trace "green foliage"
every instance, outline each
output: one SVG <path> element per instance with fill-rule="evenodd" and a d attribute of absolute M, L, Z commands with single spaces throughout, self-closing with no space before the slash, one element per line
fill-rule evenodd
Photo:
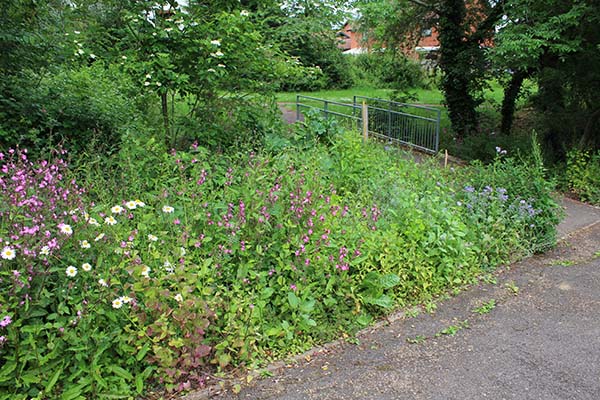
<path fill-rule="evenodd" d="M 303 66 L 317 68 L 321 70 L 326 80 L 325 88 L 346 88 L 352 85 L 352 80 L 349 73 L 350 63 L 337 46 L 333 32 L 323 21 L 310 18 L 301 18 L 284 21 L 273 33 L 273 40 L 279 45 L 280 49 L 290 56 L 297 59 Z M 295 90 L 311 90 L 310 86 L 302 87 L 296 86 Z"/>
<path fill-rule="evenodd" d="M 506 22 L 499 31 L 492 53 L 494 62 L 500 70 L 521 71 L 533 75 L 539 86 L 539 93 L 531 99 L 540 116 L 539 129 L 546 154 L 554 161 L 564 161 L 568 150 L 575 147 L 597 149 L 600 145 L 597 124 L 600 106 L 598 69 L 587 67 L 598 62 L 600 54 L 596 45 L 600 39 L 599 11 L 597 3 L 586 1 L 528 1 L 512 0 L 507 2 L 506 13 Z"/>
<path fill-rule="evenodd" d="M 496 302 L 495 299 L 490 299 L 489 301 L 482 304 L 481 306 L 474 308 L 472 312 L 475 313 L 481 314 L 481 315 L 490 313 L 496 306 Z"/>
<path fill-rule="evenodd" d="M 440 148 L 447 148 L 450 154 L 457 156 L 464 160 L 478 160 L 484 163 L 491 163 L 497 156 L 496 147 L 504 149 L 509 153 L 513 155 L 524 154 L 529 154 L 531 147 L 531 134 L 527 133 L 516 133 L 509 135 L 504 135 L 492 130 L 485 132 L 481 132 L 477 135 L 466 136 L 463 141 L 459 143 L 451 137 L 449 133 L 443 131 L 440 140 Z"/>
<path fill-rule="evenodd" d="M 512 238 L 506 235 L 504 240 L 511 240 L 525 252 L 536 252 L 543 251 L 556 242 L 556 226 L 559 221 L 559 205 L 551 194 L 555 184 L 546 180 L 546 171 L 542 161 L 541 151 L 534 134 L 532 141 L 531 156 L 526 159 L 520 157 L 506 156 L 507 151 L 498 147 L 496 160 L 487 167 L 475 162 L 468 179 L 471 183 L 462 200 L 467 206 L 474 201 L 479 202 L 482 194 L 487 198 L 484 203 L 493 198 L 494 203 L 485 206 L 485 215 L 470 214 L 474 217 L 482 219 L 489 230 L 488 235 L 496 240 L 507 232 L 502 224 L 496 224 L 500 220 L 493 213 L 499 212 L 512 214 L 512 218 L 521 221 L 521 228 L 518 232 L 512 233 Z"/>
<path fill-rule="evenodd" d="M 342 135 L 343 131 L 342 127 L 339 125 L 337 119 L 330 116 L 328 118 L 324 117 L 322 111 L 312 109 L 305 113 L 304 112 L 305 119 L 303 123 L 298 126 L 295 141 L 305 147 L 311 147 L 319 143 L 330 146 L 337 142 L 338 136 Z"/>
<path fill-rule="evenodd" d="M 312 67 L 306 67 L 302 65 L 298 59 L 292 59 L 278 64 L 277 74 L 281 77 L 281 82 L 279 86 L 279 90 L 288 92 L 301 91 L 309 91 L 309 92 L 321 90 L 327 87 L 328 83 L 328 80 L 322 69 L 318 66 Z"/>
<path fill-rule="evenodd" d="M 37 86 L 22 86 L 14 89 L 9 109 L 3 116 L 2 127 L 4 131 L 0 139 L 5 147 L 18 145 L 39 151 L 61 145 L 72 152 L 80 152 L 86 149 L 92 149 L 100 154 L 110 152 L 119 148 L 122 134 L 128 130 L 133 130 L 143 126 L 142 115 L 138 109 L 144 104 L 142 99 L 129 96 L 132 92 L 131 82 L 114 68 L 107 69 L 98 63 L 88 67 L 82 67 L 75 69 L 65 69 L 43 77 Z"/>
<path fill-rule="evenodd" d="M 153 256 L 145 262 L 158 259 L 162 268 L 165 257 L 182 253 L 180 244 L 169 239 L 175 227 L 164 233 L 164 211 L 154 210 L 139 200 L 124 202 L 122 206 L 91 206 L 84 201 L 85 192 L 68 178 L 65 161 L 30 163 L 24 152 L 10 152 L 3 161 L 3 178 L 14 177 L 3 181 L 3 204 L 0 234 L 2 238 L 2 284 L 0 288 L 1 313 L 4 317 L 1 329 L 0 354 L 2 365 L 0 372 L 0 398 L 67 398 L 121 396 L 141 392 L 159 376 L 168 389 L 179 390 L 191 384 L 202 385 L 204 377 L 199 368 L 207 364 L 211 348 L 204 344 L 203 330 L 209 326 L 212 314 L 201 300 L 194 298 L 194 292 L 200 291 L 193 275 L 178 274 L 174 276 L 152 264 L 152 269 L 140 260 L 140 251 Z M 150 232 L 158 235 L 155 243 Z"/>
<path fill-rule="evenodd" d="M 352 78 L 355 85 L 366 85 L 381 88 L 387 88 L 399 90 L 425 86 L 423 71 L 420 66 L 400 53 L 396 53 L 389 51 L 383 51 L 357 55 L 348 57 L 350 61 Z"/>
<path fill-rule="evenodd" d="M 165 390 L 176 392 L 204 385 L 207 374 L 244 366 L 255 367 L 267 360 L 284 357 L 345 333 L 352 333 L 391 308 L 430 300 L 435 294 L 472 282 L 483 269 L 516 259 L 548 244 L 557 220 L 548 182 L 544 181 L 537 146 L 535 164 L 499 155 L 489 167 L 480 164 L 460 170 L 442 170 L 434 163 L 418 167 L 400 150 L 363 140 L 354 132 L 327 134 L 316 125 L 309 142 L 294 138 L 274 155 L 264 152 L 216 153 L 194 143 L 187 151 L 167 151 L 163 140 L 128 133 L 119 152 L 100 160 L 92 155 L 78 158 L 77 172 L 87 191 L 77 188 L 65 164 L 28 163 L 19 152 L 3 154 L 1 246 L 0 325 L 0 385 L 6 398 L 77 396 L 95 397 L 140 395 L 162 383 Z M 32 191 L 41 185 L 48 189 Z"/>
<path fill-rule="evenodd" d="M 567 162 L 565 174 L 566 188 L 576 194 L 582 200 L 596 205 L 600 204 L 600 152 L 594 153 L 573 149 L 567 155 Z"/>

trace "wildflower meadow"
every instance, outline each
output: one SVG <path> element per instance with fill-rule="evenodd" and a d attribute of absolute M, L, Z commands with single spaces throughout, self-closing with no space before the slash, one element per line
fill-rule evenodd
<path fill-rule="evenodd" d="M 72 169 L 65 153 L 57 152 L 45 158 L 30 161 L 26 149 L 11 149 L 1 154 L 0 259 L 0 390 L 4 399 L 36 399 L 129 398 L 157 393 L 174 393 L 206 386 L 207 377 L 240 368 L 259 368 L 266 363 L 360 329 L 391 309 L 425 301 L 448 288 L 470 284 L 481 272 L 552 245 L 557 208 L 539 165 L 500 152 L 492 165 L 441 169 L 433 163 L 418 166 L 402 157 L 403 151 L 363 141 L 351 132 L 308 147 L 289 146 L 277 152 L 255 151 L 216 155 L 194 143 L 187 151 L 155 152 L 152 142 L 130 146 L 128 154 L 144 154 L 143 161 L 122 164 L 113 174 L 96 175 L 92 168 Z"/>

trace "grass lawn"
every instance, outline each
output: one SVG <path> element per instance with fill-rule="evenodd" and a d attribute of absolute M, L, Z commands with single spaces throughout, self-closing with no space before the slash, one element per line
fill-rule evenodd
<path fill-rule="evenodd" d="M 357 95 L 369 97 L 388 99 L 393 93 L 393 89 L 379 89 L 370 87 L 359 86 L 348 89 L 334 90 L 326 90 L 311 92 L 279 92 L 276 97 L 278 102 L 295 103 L 297 94 L 346 103 L 352 103 L 353 96 Z M 444 96 L 440 89 L 435 86 L 430 88 L 419 88 L 409 89 L 408 93 L 416 98 L 416 101 L 409 101 L 409 103 L 436 105 L 438 106 L 442 104 Z M 489 82 L 489 88 L 484 91 L 485 98 L 494 104 L 501 104 L 503 94 L 502 87 L 497 81 L 494 80 Z"/>

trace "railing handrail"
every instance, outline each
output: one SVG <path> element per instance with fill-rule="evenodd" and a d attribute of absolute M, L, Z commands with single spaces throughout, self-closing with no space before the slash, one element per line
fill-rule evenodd
<path fill-rule="evenodd" d="M 421 116 L 402 112 L 401 111 L 391 110 L 383 108 L 376 107 L 371 105 L 367 105 L 368 109 L 378 110 L 386 112 L 392 112 L 390 113 L 406 116 L 412 118 L 424 120 L 433 122 L 437 122 L 437 117 L 435 118 Z"/>
<path fill-rule="evenodd" d="M 308 96 L 302 95 L 297 95 L 297 104 L 301 98 L 306 99 L 322 102 L 324 103 L 336 105 L 350 107 L 356 109 L 361 109 L 362 107 L 363 106 L 353 104 L 351 103 L 343 103 L 329 100 L 325 99 Z"/>
<path fill-rule="evenodd" d="M 355 99 L 376 100 L 374 101 L 388 103 L 395 105 L 398 105 L 406 107 L 411 107 L 423 109 L 434 112 L 440 112 L 439 108 L 428 106 L 413 104 L 397 102 L 390 100 L 365 96 L 355 95 L 354 98 Z M 356 103 L 356 100 L 354 100 L 354 103 Z"/>

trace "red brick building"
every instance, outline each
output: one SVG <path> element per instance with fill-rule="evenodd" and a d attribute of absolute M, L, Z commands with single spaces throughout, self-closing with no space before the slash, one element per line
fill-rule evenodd
<path fill-rule="evenodd" d="M 337 36 L 340 40 L 339 46 L 345 53 L 356 54 L 367 52 L 373 47 L 374 42 L 370 41 L 364 42 L 363 39 L 362 34 L 355 29 L 349 21 L 337 32 Z M 438 50 L 439 48 L 438 32 L 435 27 L 422 29 L 419 41 L 415 47 L 405 50 L 406 55 L 413 58 L 418 58 L 420 54 L 427 53 Z"/>

